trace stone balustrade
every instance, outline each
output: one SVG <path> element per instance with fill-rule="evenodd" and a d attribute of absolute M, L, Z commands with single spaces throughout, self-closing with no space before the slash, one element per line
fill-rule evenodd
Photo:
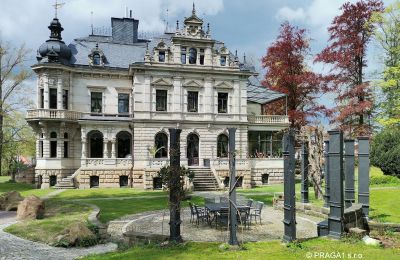
<path fill-rule="evenodd" d="M 289 124 L 289 119 L 287 115 L 248 115 L 248 123 L 253 124 Z"/>
<path fill-rule="evenodd" d="M 29 119 L 37 119 L 41 118 L 50 119 L 59 119 L 76 120 L 80 119 L 82 117 L 82 113 L 81 112 L 65 110 L 47 109 L 32 109 L 34 110 L 29 110 L 28 109 L 26 118 Z"/>

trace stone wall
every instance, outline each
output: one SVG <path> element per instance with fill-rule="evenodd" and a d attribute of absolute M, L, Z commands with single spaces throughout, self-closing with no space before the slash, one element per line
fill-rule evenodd
<path fill-rule="evenodd" d="M 28 183 L 30 184 L 35 183 L 35 172 L 33 167 L 29 167 L 29 168 L 23 170 L 17 173 L 15 177 L 15 181 L 19 183 Z"/>
<path fill-rule="evenodd" d="M 128 176 L 128 187 L 132 186 L 135 188 L 143 188 L 143 171 L 139 170 L 123 169 L 111 169 L 103 170 L 105 169 L 100 170 L 96 169 L 96 170 L 81 169 L 79 174 L 76 179 L 77 185 L 80 188 L 90 188 L 90 176 L 99 176 L 99 188 L 112 187 L 120 187 L 120 176 Z"/>
<path fill-rule="evenodd" d="M 283 178 L 283 168 L 260 169 L 254 169 L 254 167 L 251 171 L 251 185 L 252 187 L 259 186 L 263 185 L 262 180 L 262 175 L 264 174 L 268 174 L 268 184 L 270 184 L 283 183 L 284 179 Z"/>
<path fill-rule="evenodd" d="M 57 178 L 57 182 L 61 180 L 61 179 L 71 175 L 77 170 L 75 169 L 35 169 L 35 177 L 39 179 L 41 175 L 42 181 L 41 179 L 41 184 L 40 188 L 49 188 L 50 186 L 50 176 L 56 176 Z"/>
<path fill-rule="evenodd" d="M 236 177 L 243 177 L 242 187 L 245 188 L 251 188 L 251 184 L 250 171 L 248 170 L 236 170 Z M 217 174 L 223 184 L 225 178 L 228 177 L 229 177 L 229 170 L 216 170 Z"/>

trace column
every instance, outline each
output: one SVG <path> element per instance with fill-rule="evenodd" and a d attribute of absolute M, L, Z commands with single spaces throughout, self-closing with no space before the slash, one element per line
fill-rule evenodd
<path fill-rule="evenodd" d="M 308 144 L 303 142 L 302 145 L 302 151 L 301 170 L 301 202 L 304 203 L 309 203 L 308 192 L 308 169 L 309 165 L 308 154 Z"/>
<path fill-rule="evenodd" d="M 59 76 L 61 77 L 57 79 L 57 109 L 63 109 L 62 98 L 62 75 Z"/>
<path fill-rule="evenodd" d="M 179 185 L 177 185 L 180 181 L 180 173 L 179 175 L 180 167 L 180 146 L 179 148 L 180 140 L 180 134 L 182 130 L 178 129 L 171 128 L 169 129 L 170 137 L 170 169 L 173 173 L 170 179 L 169 186 L 170 190 L 169 195 L 170 219 L 169 226 L 170 224 L 170 241 L 182 242 L 182 238 L 180 232 L 181 219 L 180 216 L 180 189 Z"/>
<path fill-rule="evenodd" d="M 236 233 L 237 229 L 236 198 L 236 191 L 235 186 L 236 182 L 235 157 L 235 136 L 236 128 L 228 128 L 229 136 L 229 151 L 228 149 L 229 155 L 229 170 L 230 174 L 229 181 L 230 182 L 229 187 L 229 212 L 230 216 L 229 223 L 229 245 L 238 245 L 238 242 Z"/>
<path fill-rule="evenodd" d="M 108 158 L 108 150 L 107 148 L 108 140 L 104 139 L 103 144 L 103 158 Z"/>
<path fill-rule="evenodd" d="M 112 147 L 111 154 L 111 158 L 116 158 L 116 141 L 114 138 L 111 142 L 112 145 L 110 146 Z"/>
<path fill-rule="evenodd" d="M 369 154 L 369 137 L 358 137 L 358 155 L 359 159 L 358 174 L 358 203 L 361 203 L 364 216 L 368 219 L 369 211 L 369 169 L 370 165 Z"/>
<path fill-rule="evenodd" d="M 329 152 L 329 174 L 330 196 L 330 211 L 328 219 L 328 226 L 329 232 L 328 236 L 332 238 L 339 239 L 341 238 L 344 230 L 343 220 L 344 210 L 343 182 L 343 132 L 336 130 L 332 131 L 327 131 L 330 137 Z"/>
<path fill-rule="evenodd" d="M 295 195 L 295 152 L 294 145 L 295 139 L 294 134 L 294 130 L 290 128 L 289 132 L 284 134 L 283 141 L 283 146 L 284 168 L 284 221 L 283 219 L 284 227 L 284 232 L 283 241 L 287 243 L 296 240 L 296 228 Z"/>
<path fill-rule="evenodd" d="M 44 92 L 43 96 L 44 102 L 43 100 L 44 108 L 45 109 L 49 109 L 49 81 L 48 77 L 46 78 L 47 80 L 44 84 Z"/>
<path fill-rule="evenodd" d="M 354 140 L 344 140 L 345 144 L 345 179 L 345 206 L 346 208 L 351 207 L 352 203 L 356 202 L 355 201 L 354 176 L 355 163 L 354 154 L 355 147 L 354 144 Z"/>
<path fill-rule="evenodd" d="M 82 147 L 81 151 L 82 151 L 81 157 L 82 159 L 86 159 L 87 155 L 86 157 L 86 151 L 87 143 L 86 139 L 85 139 L 81 141 Z"/>
<path fill-rule="evenodd" d="M 329 148 L 329 140 L 325 140 L 327 141 L 324 141 L 325 145 L 324 154 L 324 160 L 325 158 L 324 166 L 325 176 L 324 174 L 325 184 L 325 188 L 324 201 L 325 199 L 324 207 L 329 207 L 330 196 L 329 193 L 329 152 L 328 154 Z"/>

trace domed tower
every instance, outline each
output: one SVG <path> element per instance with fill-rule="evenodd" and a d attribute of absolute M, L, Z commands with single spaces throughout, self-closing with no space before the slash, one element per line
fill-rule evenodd
<path fill-rule="evenodd" d="M 39 47 L 37 57 L 38 62 L 61 63 L 68 66 L 71 56 L 71 51 L 69 47 L 62 41 L 61 32 L 64 30 L 59 21 L 58 18 L 54 18 L 48 27 L 51 32 L 49 39 Z"/>

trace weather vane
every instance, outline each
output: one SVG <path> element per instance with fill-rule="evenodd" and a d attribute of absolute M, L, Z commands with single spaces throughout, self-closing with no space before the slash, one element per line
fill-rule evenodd
<path fill-rule="evenodd" d="M 59 3 L 57 2 L 59 1 L 55 0 L 55 4 L 53 5 L 55 10 L 55 18 L 57 18 L 57 10 L 61 8 L 65 3 Z"/>

